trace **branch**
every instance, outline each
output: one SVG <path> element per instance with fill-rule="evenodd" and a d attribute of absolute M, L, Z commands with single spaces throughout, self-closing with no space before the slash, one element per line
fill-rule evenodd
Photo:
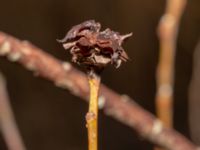
<path fill-rule="evenodd" d="M 0 127 L 1 131 L 6 143 L 9 150 L 24 150 L 26 149 L 21 136 L 19 132 L 18 128 L 16 124 L 12 110 L 10 104 L 8 94 L 6 88 L 6 84 L 4 79 L 2 75 L 0 73 Z"/>
<path fill-rule="evenodd" d="M 40 49 L 25 41 L 21 41 L 6 34 L 0 32 L 0 55 L 7 57 L 11 61 L 15 61 L 19 63 L 29 70 L 53 82 L 57 86 L 70 90 L 73 94 L 82 98 L 88 102 L 89 96 L 89 87 L 86 75 L 82 73 L 74 68 L 67 62 L 62 62 L 50 55 L 46 53 Z M 108 115 L 114 118 L 124 124 L 130 127 L 136 131 L 142 136 L 146 139 L 169 150 L 194 150 L 198 148 L 187 139 L 183 136 L 174 130 L 164 127 L 161 122 L 148 112 L 135 103 L 134 100 L 125 95 L 120 95 L 103 85 L 101 85 L 100 92 L 99 101 L 99 105 L 104 111 Z"/>
<path fill-rule="evenodd" d="M 91 150 L 98 150 L 98 96 L 100 84 L 101 81 L 100 76 L 96 75 L 93 71 L 93 74 L 88 75 L 88 77 L 90 88 L 90 94 L 89 109 L 86 115 L 86 122 L 87 122 L 86 126 L 88 130 L 88 149 Z"/>
<path fill-rule="evenodd" d="M 176 46 L 177 36 L 179 26 L 179 22 L 184 11 L 184 10 L 187 0 L 167 0 L 166 8 L 165 12 L 161 18 L 160 22 L 158 26 L 158 33 L 160 44 L 160 53 L 158 65 L 157 70 L 157 84 L 156 103 L 157 115 L 163 122 L 167 127 L 172 127 L 173 123 L 173 93 L 174 89 L 173 85 L 174 75 L 174 62 L 176 50 Z"/>

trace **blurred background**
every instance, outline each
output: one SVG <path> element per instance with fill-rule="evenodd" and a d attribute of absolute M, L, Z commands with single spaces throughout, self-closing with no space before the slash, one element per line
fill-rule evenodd
<path fill-rule="evenodd" d="M 124 93 L 135 99 L 142 107 L 155 114 L 155 100 L 156 84 L 155 75 L 159 52 L 159 43 L 156 30 L 161 16 L 164 12 L 166 1 L 162 0 L 78 0 L 19 0 L 13 1 L 9 0 L 5 1 L 1 0 L 0 7 L 0 30 L 24 40 L 28 40 L 45 51 L 62 60 L 69 61 L 71 56 L 55 40 L 63 38 L 65 34 L 72 26 L 80 23 L 86 20 L 93 19 L 102 23 L 104 29 L 108 27 L 123 34 L 133 32 L 133 36 L 123 45 L 132 60 L 125 64 L 117 70 L 112 67 L 108 67 L 104 72 L 102 76 L 102 82 L 119 93 Z M 0 69 L 6 78 L 10 99 L 17 123 L 28 150 L 87 150 L 87 132 L 85 126 L 85 114 L 88 108 L 87 104 L 67 91 L 57 88 L 50 82 L 40 78 L 33 77 L 32 73 L 26 70 L 21 65 L 10 63 L 5 58 L 0 58 Z M 200 119 L 198 115 L 200 112 L 200 99 L 190 101 L 188 91 L 193 72 L 193 57 L 195 49 L 199 49 L 197 45 L 199 39 L 200 27 L 200 0 L 189 0 L 182 18 L 180 25 L 176 54 L 175 69 L 174 114 L 174 128 L 196 143 L 200 145 Z M 99 130 L 100 135 L 99 140 L 100 150 L 127 150 L 136 149 L 143 150 L 152 149 L 153 145 L 147 142 L 126 126 L 100 113 Z M 200 83 L 192 87 L 193 95 L 199 97 Z M 0 150 L 7 150 L 5 143 L 1 134 L 0 139 Z M 197 66 L 196 70 L 200 69 L 200 65 Z M 200 59 L 200 52 L 199 55 L 195 58 Z M 196 79 L 198 79 L 198 72 L 196 75 Z M 189 120 L 191 125 L 189 126 Z"/>

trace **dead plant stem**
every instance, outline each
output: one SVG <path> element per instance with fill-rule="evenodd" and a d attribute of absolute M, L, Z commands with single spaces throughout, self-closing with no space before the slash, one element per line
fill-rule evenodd
<path fill-rule="evenodd" d="M 96 75 L 95 74 L 88 77 L 89 81 L 90 91 L 89 111 L 86 116 L 87 125 L 88 131 L 88 149 L 91 150 L 97 150 L 98 148 L 98 95 L 100 82 L 100 78 Z"/>

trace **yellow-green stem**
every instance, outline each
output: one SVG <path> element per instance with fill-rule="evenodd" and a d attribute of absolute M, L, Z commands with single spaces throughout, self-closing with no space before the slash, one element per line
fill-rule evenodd
<path fill-rule="evenodd" d="M 91 150 L 97 150 L 98 148 L 98 94 L 100 82 L 100 78 L 98 76 L 94 75 L 93 76 L 89 76 L 90 95 L 89 107 L 89 111 L 86 116 L 87 125 L 88 131 L 88 149 Z"/>

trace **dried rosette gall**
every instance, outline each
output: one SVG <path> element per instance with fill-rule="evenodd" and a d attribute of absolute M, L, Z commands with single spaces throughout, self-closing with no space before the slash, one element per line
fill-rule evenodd
<path fill-rule="evenodd" d="M 97 71 L 101 71 L 106 65 L 111 64 L 112 64 L 117 68 L 119 67 L 122 61 L 126 61 L 125 62 L 129 59 L 127 54 L 122 47 L 122 43 L 133 34 L 131 33 L 125 35 L 121 35 L 117 32 L 113 31 L 112 30 L 108 28 L 103 31 L 100 31 L 101 27 L 100 23 L 93 20 L 89 20 L 82 23 L 71 28 L 64 38 L 62 40 L 58 40 L 58 42 L 62 43 L 64 48 L 66 49 L 70 49 L 70 53 L 72 54 L 72 61 L 76 63 L 85 65 L 88 69 L 91 69 Z"/>

